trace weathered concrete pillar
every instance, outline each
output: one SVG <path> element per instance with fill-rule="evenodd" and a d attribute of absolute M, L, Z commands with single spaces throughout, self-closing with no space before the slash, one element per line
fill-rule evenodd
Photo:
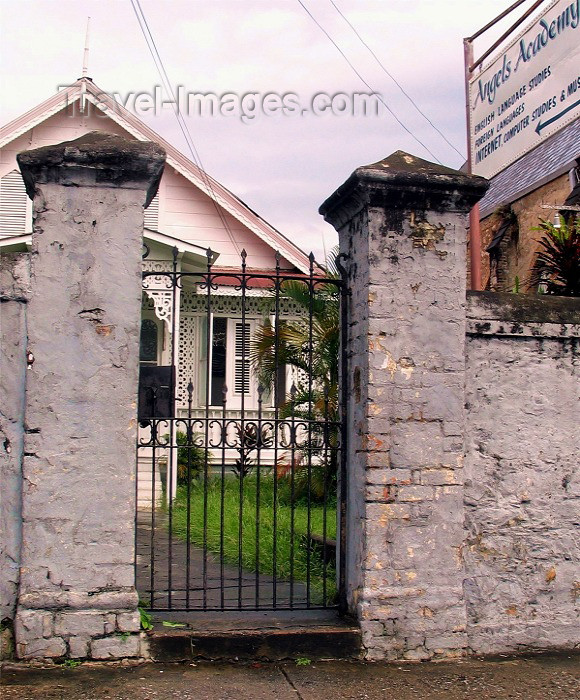
<path fill-rule="evenodd" d="M 26 313 L 30 290 L 30 275 L 28 255 L 24 253 L 0 254 L 0 491 L 1 495 L 0 520 L 0 619 L 3 623 L 0 629 L 0 659 L 12 658 L 13 649 L 12 629 L 10 623 L 14 621 L 19 581 L 21 536 L 22 477 L 22 465 L 24 441 L 26 363 L 26 348 L 27 342 Z"/>
<path fill-rule="evenodd" d="M 341 252 L 347 253 L 352 294 L 349 325 L 348 526 L 347 572 L 349 605 L 361 622 L 368 659 L 397 658 L 421 659 L 462 653 L 466 645 L 462 566 L 465 344 L 466 229 L 470 207 L 485 193 L 487 181 L 430 163 L 399 151 L 382 161 L 359 169 L 320 207 L 320 213 L 338 230 Z"/>
<path fill-rule="evenodd" d="M 26 427 L 23 467 L 23 519 L 20 587 L 15 630 L 18 657 L 69 657 L 115 658 L 139 655 L 139 621 L 134 576 L 135 461 L 143 209 L 155 194 L 164 165 L 164 151 L 155 144 L 132 141 L 95 131 L 76 140 L 19 154 L 18 160 L 29 196 L 34 200 L 35 221 L 31 257 L 32 291 L 28 308 L 28 361 Z"/>

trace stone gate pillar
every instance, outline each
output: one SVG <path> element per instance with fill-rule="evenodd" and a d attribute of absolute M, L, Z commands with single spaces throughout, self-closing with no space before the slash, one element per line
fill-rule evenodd
<path fill-rule="evenodd" d="M 347 253 L 351 292 L 349 334 L 348 417 L 348 492 L 347 593 L 349 605 L 361 622 L 363 641 L 369 659 L 398 658 L 420 659 L 461 654 L 466 645 L 462 571 L 465 338 L 466 231 L 469 210 L 488 188 L 485 180 L 433 164 L 399 151 L 375 164 L 358 168 L 342 186 L 321 205 L 320 214 L 338 230 L 341 253 Z"/>
<path fill-rule="evenodd" d="M 135 451 L 140 316 L 143 209 L 156 193 L 166 155 L 156 144 L 133 141 L 96 131 L 76 140 L 19 154 L 18 160 L 29 196 L 34 200 L 35 219 L 31 257 L 32 290 L 28 310 L 28 359 L 25 443 L 23 465 L 23 515 L 20 587 L 15 629 L 17 654 L 20 658 L 63 657 L 115 658 L 139 655 L 139 621 L 134 576 Z"/>

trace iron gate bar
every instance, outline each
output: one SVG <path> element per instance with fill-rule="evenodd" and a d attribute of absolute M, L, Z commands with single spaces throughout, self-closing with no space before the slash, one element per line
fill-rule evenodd
<path fill-rule="evenodd" d="M 240 420 L 241 426 L 240 451 L 241 470 L 245 470 L 245 442 L 246 438 L 245 429 L 245 354 L 245 335 L 246 281 L 246 251 L 242 248 L 241 255 L 241 266 L 242 270 L 241 285 L 241 291 L 242 301 L 241 305 L 242 321 L 241 339 L 242 347 L 241 374 L 241 383 L 242 387 L 241 396 L 241 416 Z M 243 498 L 244 476 L 239 478 L 239 506 L 238 539 L 238 605 L 241 609 L 242 603 L 242 575 L 243 569 L 242 565 L 243 549 Z M 234 373 L 236 360 L 234 356 Z"/>
<path fill-rule="evenodd" d="M 226 416 L 227 387 L 225 383 L 222 389 L 222 431 L 221 435 L 222 443 L 221 485 L 220 488 L 220 597 L 221 607 L 223 608 L 225 604 L 224 573 L 225 568 L 224 551 L 224 528 L 225 506 L 225 462 L 227 431 Z"/>
<path fill-rule="evenodd" d="M 323 579 L 322 583 L 323 589 L 323 606 L 326 606 L 327 586 L 327 559 L 326 550 L 327 528 L 327 478 L 325 473 L 323 484 L 323 544 L 322 548 L 323 556 Z M 328 443 L 330 436 L 328 430 L 328 387 L 324 387 L 324 414 L 325 418 L 324 429 L 324 441 L 325 461 L 327 464 L 328 458 Z"/>
<path fill-rule="evenodd" d="M 211 293 L 212 289 L 211 270 L 212 252 L 210 247 L 207 251 L 207 299 L 206 328 L 206 366 L 205 399 L 205 429 L 204 433 L 205 437 L 204 454 L 204 495 L 203 520 L 203 610 L 207 610 L 207 503 L 208 481 L 209 455 L 209 424 L 208 420 L 209 416 L 210 394 L 210 374 L 211 336 L 212 330 L 210 326 L 211 322 Z M 221 528 L 223 532 L 223 522 Z"/>
<path fill-rule="evenodd" d="M 295 410 L 294 401 L 296 393 L 296 387 L 293 382 L 290 392 L 291 394 L 292 406 L 291 425 L 290 442 L 292 446 L 291 451 L 291 524 L 290 528 L 291 532 L 290 567 L 290 607 L 293 608 L 294 582 L 295 524 L 295 473 L 294 466 L 296 457 L 295 440 L 296 431 L 295 420 Z"/>
<path fill-rule="evenodd" d="M 311 419 L 312 413 L 313 367 L 313 338 L 314 294 L 315 292 L 312 280 L 314 269 L 314 256 L 311 251 L 309 258 L 310 263 L 309 270 L 309 327 L 308 350 L 308 388 L 309 392 L 308 401 L 308 440 L 307 507 L 307 542 L 308 542 L 306 554 L 307 558 L 306 592 L 307 602 L 307 607 L 310 607 L 310 591 L 311 543 L 311 499 L 312 477 L 312 454 L 311 450 L 312 440 L 312 428 Z"/>
<path fill-rule="evenodd" d="M 153 440 L 152 451 L 152 502 L 155 503 L 156 495 L 155 491 L 156 481 L 156 449 L 155 440 Z M 150 598 L 152 607 L 154 607 L 155 583 L 155 563 L 153 555 L 151 561 L 150 592 Z M 151 554 L 154 550 L 155 540 L 156 510 L 153 506 L 152 510 L 151 521 L 151 529 L 150 548 Z M 156 392 L 157 391 L 153 390 L 153 412 L 155 415 Z"/>
<path fill-rule="evenodd" d="M 278 470 L 279 398 L 278 374 L 276 371 L 276 378 L 274 382 L 274 421 L 275 425 L 274 436 L 274 455 L 273 512 L 273 579 L 276 580 L 276 570 L 277 564 L 275 543 L 277 539 L 277 513 L 278 491 Z M 279 322 L 280 302 L 280 252 L 277 251 L 275 257 L 276 282 L 275 287 L 275 323 L 277 328 Z M 293 563 L 294 559 L 293 546 L 293 520 L 291 520 L 291 543 L 290 566 L 290 608 L 292 607 L 293 601 Z M 276 332 L 274 338 L 274 365 L 277 369 L 279 365 L 279 344 L 280 340 L 279 333 Z M 273 587 L 273 604 L 275 607 L 276 601 L 276 588 L 274 582 Z M 293 499 L 291 499 L 291 513 L 293 509 Z"/>
<path fill-rule="evenodd" d="M 347 501 L 347 481 L 348 477 L 347 462 L 347 423 L 349 419 L 348 412 L 348 382 L 347 378 L 348 366 L 348 299 L 350 291 L 346 283 L 348 276 L 346 269 L 342 266 L 341 261 L 349 259 L 346 253 L 340 253 L 337 257 L 335 263 L 342 280 L 342 284 L 340 288 L 340 373 L 339 384 L 341 392 L 340 410 L 341 414 L 340 429 L 341 437 L 340 460 L 340 497 L 338 501 L 339 505 L 339 547 L 337 553 L 337 560 L 340 555 L 339 564 L 338 609 L 341 614 L 346 614 L 348 607 L 346 595 L 346 559 L 347 539 L 346 535 Z"/>
<path fill-rule="evenodd" d="M 329 559 L 328 553 L 329 464 L 335 464 L 338 455 L 338 536 L 337 540 L 338 606 L 344 611 L 346 498 L 346 386 L 347 294 L 345 270 L 337 259 L 340 277 L 332 278 L 315 270 L 315 259 L 311 253 L 308 275 L 281 270 L 279 251 L 274 274 L 248 271 L 246 250 L 241 252 L 241 272 L 213 272 L 213 251 L 207 250 L 207 272 L 178 271 L 178 250 L 174 248 L 171 270 L 153 270 L 143 272 L 144 290 L 148 289 L 147 278 L 166 279 L 167 289 L 171 289 L 171 361 L 174 368 L 179 364 L 179 345 L 176 341 L 181 293 L 184 280 L 196 281 L 199 291 L 206 291 L 205 386 L 204 416 L 193 413 L 194 387 L 192 376 L 187 386 L 187 418 L 179 417 L 176 372 L 171 373 L 172 416 L 168 418 L 153 418 L 147 422 L 150 433 L 148 441 L 139 436 L 137 448 L 151 448 L 151 509 L 149 541 L 149 605 L 153 610 L 296 609 L 324 608 L 329 606 L 328 591 Z M 241 360 L 234 350 L 233 371 L 235 377 L 238 360 L 241 388 L 239 418 L 228 418 L 226 379 L 222 386 L 221 418 L 216 418 L 212 403 L 212 293 L 217 292 L 219 280 L 234 284 L 241 298 Z M 289 388 L 291 413 L 279 414 L 283 396 L 280 392 L 281 344 L 280 338 L 282 289 L 287 282 L 300 282 L 308 289 L 308 336 L 305 348 L 307 375 L 307 415 L 297 415 L 296 386 Z M 248 322 L 247 295 L 253 284 L 263 288 L 266 281 L 272 283 L 274 311 L 273 376 L 273 406 L 266 419 L 264 412 L 264 385 L 257 387 L 257 416 L 249 417 L 246 401 L 252 381 L 248 344 L 252 327 Z M 335 288 L 339 301 L 340 349 L 340 413 L 331 418 L 328 384 L 323 385 L 322 413 L 320 417 L 320 397 L 315 410 L 314 321 L 317 289 Z M 226 459 L 228 448 L 239 453 L 237 592 L 237 606 L 232 606 L 226 579 L 225 527 Z M 262 601 L 262 582 L 260 570 L 261 538 L 261 497 L 263 473 L 263 451 L 271 445 L 273 453 L 272 514 L 273 543 L 272 548 L 271 603 Z M 210 451 L 214 455 L 217 449 L 221 455 L 220 476 L 219 605 L 208 599 L 209 585 L 208 499 L 210 471 Z M 192 508 L 193 470 L 192 451 L 200 446 L 194 429 L 198 425 L 203 435 L 203 499 L 201 608 L 197 599 L 198 586 L 192 585 Z M 290 465 L 287 471 L 290 493 L 290 549 L 289 578 L 284 584 L 286 603 L 279 597 L 278 567 L 280 450 L 290 454 Z M 180 425 L 184 426 L 186 463 L 185 586 L 174 578 L 176 543 L 174 536 L 174 485 L 180 480 Z M 312 601 L 313 549 L 313 524 L 312 519 L 314 454 L 319 466 L 322 455 L 322 605 Z M 296 573 L 297 535 L 296 528 L 297 464 L 305 463 L 306 478 L 306 597 L 296 598 Z M 167 534 L 166 583 L 158 581 L 156 551 L 160 527 L 156 510 L 159 449 L 167 454 L 166 490 Z M 244 569 L 244 512 L 248 506 L 245 499 L 245 479 L 253 469 L 255 478 L 254 568 L 252 605 L 248 602 L 245 591 L 248 579 Z M 232 440 L 228 435 L 232 428 L 237 437 Z M 236 329 L 234 325 L 233 341 L 236 345 Z"/>
<path fill-rule="evenodd" d="M 172 366 L 175 368 L 178 364 L 178 355 L 179 349 L 175 340 L 176 336 L 177 298 L 178 284 L 172 284 L 172 309 L 171 322 L 172 326 L 171 337 L 171 352 Z M 173 554 L 173 541 L 170 537 L 168 543 L 169 548 L 168 565 L 168 606 L 172 607 Z M 176 412 L 176 376 L 175 371 L 171 373 L 170 387 L 171 385 L 171 397 L 172 407 L 171 416 L 175 418 Z M 173 489 L 174 467 L 174 457 L 177 458 L 177 454 L 170 448 L 169 457 L 168 473 L 167 477 L 170 489 Z M 177 262 L 179 251 L 175 245 L 172 250 L 172 270 L 175 280 L 177 273 Z M 169 523 L 169 532 L 173 532 L 173 499 L 168 499 Z M 175 424 L 172 420 L 169 425 L 170 431 L 169 436 L 172 446 L 174 443 L 174 438 Z"/>
<path fill-rule="evenodd" d="M 256 608 L 259 608 L 260 574 L 259 573 L 259 545 L 260 523 L 260 478 L 261 456 L 261 449 L 258 449 L 257 454 L 256 476 L 257 480 L 256 487 L 256 505 L 255 550 L 255 602 Z M 261 385 L 258 388 L 258 422 L 257 439 L 260 445 L 263 426 L 262 423 L 262 413 L 263 389 Z"/>
<path fill-rule="evenodd" d="M 186 607 L 189 608 L 190 598 L 191 551 L 191 544 L 190 540 L 191 530 L 191 448 L 187 447 L 187 478 L 186 491 L 187 495 L 186 518 L 186 590 L 185 594 L 186 598 Z M 192 416 L 193 388 L 191 379 L 187 386 L 188 402 L 188 414 L 187 429 L 186 433 L 187 437 L 187 443 L 190 444 L 193 440 L 191 420 Z M 178 452 L 178 461 L 179 459 L 179 450 Z"/>

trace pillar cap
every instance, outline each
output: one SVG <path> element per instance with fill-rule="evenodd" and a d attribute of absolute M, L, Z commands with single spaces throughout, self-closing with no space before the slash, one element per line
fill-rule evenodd
<path fill-rule="evenodd" d="M 386 203 L 396 208 L 407 208 L 423 202 L 427 202 L 427 208 L 448 207 L 453 204 L 455 208 L 467 210 L 481 198 L 489 186 L 489 182 L 485 178 L 473 175 L 424 160 L 415 156 L 399 150 L 380 161 L 357 168 L 351 175 L 319 208 L 319 213 L 330 223 L 336 222 L 339 210 L 372 203 L 369 198 L 371 190 L 379 191 Z"/>
<path fill-rule="evenodd" d="M 74 140 L 18 153 L 17 158 L 28 196 L 33 200 L 37 185 L 51 183 L 67 186 L 100 187 L 115 187 L 131 189 L 143 189 L 147 191 L 145 206 L 149 205 L 157 190 L 164 166 L 166 153 L 157 143 L 138 141 L 102 131 L 92 131 Z"/>

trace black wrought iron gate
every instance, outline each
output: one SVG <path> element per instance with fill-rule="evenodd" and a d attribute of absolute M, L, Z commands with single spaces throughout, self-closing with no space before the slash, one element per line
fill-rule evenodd
<path fill-rule="evenodd" d="M 137 546 L 136 577 L 139 594 L 151 610 L 266 610 L 341 607 L 344 587 L 345 431 L 345 398 L 340 377 L 345 374 L 346 288 L 339 259 L 328 270 L 318 265 L 311 254 L 309 274 L 282 269 L 278 253 L 273 271 L 251 270 L 243 250 L 239 269 L 217 269 L 211 249 L 202 268 L 185 265 L 175 248 L 171 260 L 154 260 L 148 249 L 144 257 L 137 467 Z"/>

